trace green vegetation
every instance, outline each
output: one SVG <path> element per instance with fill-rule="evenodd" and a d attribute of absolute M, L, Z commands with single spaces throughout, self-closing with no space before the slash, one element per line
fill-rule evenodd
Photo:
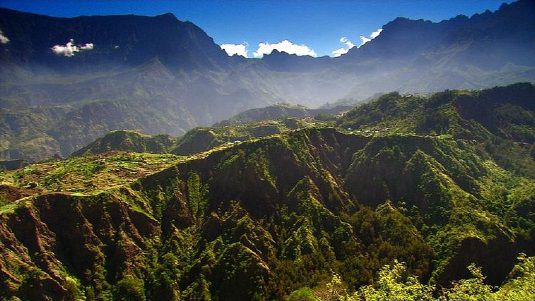
<path fill-rule="evenodd" d="M 380 270 L 376 282 L 372 285 L 363 286 L 357 292 L 349 292 L 343 285 L 339 276 L 335 273 L 331 280 L 324 286 L 314 289 L 302 288 L 291 293 L 288 300 L 336 300 L 359 301 L 384 301 L 388 300 L 397 301 L 423 301 L 427 300 L 448 301 L 489 301 L 496 300 L 523 301 L 532 300 L 535 295 L 535 257 L 526 258 L 524 254 L 520 256 L 519 262 L 513 269 L 517 274 L 511 273 L 510 277 L 501 288 L 496 288 L 484 283 L 485 278 L 480 269 L 473 264 L 468 267 L 471 273 L 470 278 L 454 282 L 451 287 L 438 290 L 435 286 L 422 284 L 417 277 L 407 275 L 405 264 L 394 261 L 392 265 L 387 265 Z"/>
<path fill-rule="evenodd" d="M 217 126 L 206 128 L 196 128 L 189 131 L 179 139 L 175 148 L 171 150 L 171 153 L 182 155 L 190 155 L 211 149 L 221 145 L 225 145 L 229 146 L 256 138 L 260 138 L 306 127 L 316 126 L 320 123 L 309 118 L 302 119 L 286 118 L 278 120 L 266 120 L 241 123 L 223 123 Z"/>
<path fill-rule="evenodd" d="M 143 281 L 140 280 L 131 276 L 127 276 L 116 283 L 114 295 L 114 300 L 121 301 L 144 301 L 146 300 Z"/>
<path fill-rule="evenodd" d="M 345 111 L 349 110 L 352 106 L 342 102 L 341 103 L 323 107 L 318 109 L 310 109 L 301 105 L 294 105 L 286 103 L 280 103 L 267 107 L 247 110 L 234 116 L 229 119 L 216 124 L 216 126 L 224 126 L 240 124 L 245 124 L 259 121 L 280 120 L 295 118 L 300 119 L 311 118 L 313 117 L 318 120 L 323 120 L 325 121 L 332 120 L 331 117 Z"/>
<path fill-rule="evenodd" d="M 113 131 L 103 137 L 98 139 L 87 146 L 73 153 L 73 156 L 89 155 L 94 154 L 99 154 L 111 151 L 124 151 L 144 153 L 168 153 L 172 147 L 176 142 L 175 139 L 167 135 L 157 135 L 151 136 L 132 131 L 126 131 Z"/>
<path fill-rule="evenodd" d="M 213 127 L 198 127 L 188 131 L 185 135 L 176 138 L 166 135 L 147 135 L 132 131 L 121 130 L 119 131 L 113 131 L 77 151 L 72 154 L 74 157 L 103 154 L 116 151 L 160 154 L 171 153 L 179 155 L 190 155 L 210 150 L 219 147 L 224 146 L 228 147 L 238 143 L 256 138 L 260 138 L 281 133 L 300 128 L 310 127 L 329 124 L 325 121 L 315 120 L 307 117 L 303 119 L 291 118 L 281 118 L 277 120 L 263 120 L 240 123 L 222 123 Z"/>
<path fill-rule="evenodd" d="M 529 113 L 534 110 L 523 102 L 526 85 L 513 86 L 477 92 L 452 91 L 425 97 L 386 95 L 374 102 L 362 105 L 336 120 L 337 128 L 311 119 L 291 119 L 298 127 L 285 127 L 286 119 L 194 129 L 176 143 L 193 154 L 186 156 L 111 151 L 30 165 L 19 170 L 1 172 L 0 249 L 1 296 L 34 299 L 39 295 L 62 300 L 74 295 L 87 300 L 468 300 L 532 300 L 534 295 L 535 176 L 531 146 L 524 146 L 532 129 L 528 113 L 521 118 L 505 117 L 489 121 L 471 111 L 471 102 L 486 101 L 495 109 L 514 103 Z M 421 120 L 434 114 L 442 116 L 440 124 Z M 512 135 L 518 128 L 522 123 L 522 135 Z"/>
<path fill-rule="evenodd" d="M 116 186 L 125 184 L 170 166 L 179 161 L 180 157 L 169 154 L 156 154 L 124 152 L 109 152 L 101 155 L 75 157 L 58 161 L 48 161 L 32 164 L 20 169 L 12 171 L 0 171 L 0 180 L 2 184 L 30 190 L 34 193 L 40 193 L 49 191 L 78 192 L 86 193 L 100 191 Z"/>

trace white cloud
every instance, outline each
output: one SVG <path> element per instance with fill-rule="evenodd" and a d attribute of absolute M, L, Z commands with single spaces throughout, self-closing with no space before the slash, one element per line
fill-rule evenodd
<path fill-rule="evenodd" d="M 73 56 L 75 52 L 78 52 L 79 50 L 77 46 L 73 44 L 73 39 L 69 39 L 71 40 L 65 44 L 67 45 L 56 45 L 51 48 L 54 53 L 58 55 L 63 55 L 69 57 Z"/>
<path fill-rule="evenodd" d="M 379 36 L 383 29 L 381 28 L 378 29 L 370 34 L 369 36 L 365 36 L 361 35 L 360 37 L 361 41 L 361 45 L 359 47 L 374 39 Z"/>
<path fill-rule="evenodd" d="M 380 28 L 375 31 L 371 33 L 370 38 L 373 39 L 380 35 L 380 34 L 383 30 L 384 29 Z"/>
<path fill-rule="evenodd" d="M 361 45 L 359 47 L 365 44 L 370 41 L 371 41 L 371 39 L 365 36 L 361 35 L 360 35 Z"/>
<path fill-rule="evenodd" d="M 230 56 L 237 55 L 242 56 L 247 58 L 248 56 L 248 49 L 247 51 L 248 44 L 244 42 L 245 43 L 237 44 L 221 44 L 220 47 Z"/>
<path fill-rule="evenodd" d="M 351 48 L 355 47 L 354 43 L 346 37 L 341 37 L 340 39 L 340 43 L 345 44 L 345 47 L 341 48 L 338 49 L 333 51 L 332 54 L 333 57 L 338 57 L 342 55 L 347 53 Z"/>
<path fill-rule="evenodd" d="M 79 52 L 83 50 L 90 50 L 94 49 L 94 44 L 92 43 L 88 43 L 81 45 L 75 45 L 73 39 L 71 39 L 64 45 L 56 45 L 51 48 L 51 49 L 55 54 L 70 57 L 74 56 L 77 52 Z"/>
<path fill-rule="evenodd" d="M 350 49 L 354 47 L 355 46 L 352 42 L 352 41 L 345 37 L 342 37 L 340 40 L 340 42 L 344 44 Z"/>
<path fill-rule="evenodd" d="M 352 41 L 345 37 L 341 37 L 340 39 L 340 43 L 345 44 L 345 46 L 341 48 L 332 51 L 331 55 L 334 57 L 338 57 L 345 54 L 352 48 L 356 46 Z M 361 42 L 359 46 L 356 47 L 360 47 L 370 41 L 374 39 L 380 35 L 383 29 L 379 28 L 368 36 L 362 35 L 359 36 Z"/>
<path fill-rule="evenodd" d="M 252 54 L 256 58 L 260 58 L 264 55 L 269 54 L 274 50 L 280 51 L 281 52 L 285 52 L 289 54 L 294 54 L 298 56 L 303 56 L 307 55 L 309 56 L 316 57 L 317 55 L 315 51 L 304 44 L 300 45 L 299 44 L 295 44 L 288 40 L 284 40 L 280 42 L 272 44 L 268 42 L 258 44 L 258 49 Z"/>
<path fill-rule="evenodd" d="M 10 41 L 8 37 L 4 35 L 2 31 L 0 29 L 0 43 L 2 44 L 6 44 L 10 42 L 8 41 Z"/>
<path fill-rule="evenodd" d="M 84 45 L 80 46 L 80 50 L 92 50 L 94 48 L 94 44 L 92 43 L 87 43 Z"/>

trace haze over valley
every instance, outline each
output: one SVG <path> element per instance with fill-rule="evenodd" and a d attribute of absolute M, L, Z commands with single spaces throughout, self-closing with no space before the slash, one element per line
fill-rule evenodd
<path fill-rule="evenodd" d="M 535 79 L 534 18 L 533 4 L 530 0 L 505 4 L 494 12 L 487 11 L 470 17 L 460 16 L 437 23 L 399 18 L 383 25 L 379 35 L 360 47 L 354 47 L 339 57 L 316 57 L 291 55 L 275 50 L 259 59 L 228 55 L 201 28 L 189 22 L 182 22 L 171 14 L 148 17 L 128 15 L 67 18 L 57 18 L 1 9 L 0 28 L 7 41 L 0 44 L 0 80 L 1 138 L 0 154 L 5 159 L 41 160 L 56 155 L 66 156 L 110 130 L 136 129 L 149 134 L 164 133 L 177 136 L 196 126 L 208 126 L 251 108 L 258 108 L 281 102 L 316 107 L 342 99 L 351 99 L 354 103 L 385 92 L 416 93 L 436 92 L 446 89 L 478 89 L 520 82 L 531 82 Z"/>
<path fill-rule="evenodd" d="M 0 300 L 131 301 L 166 300 L 410 301 L 535 300 L 535 0 L 507 1 L 395 1 L 90 1 L 4 1 L 0 3 Z M 241 35 L 250 39 L 280 37 L 251 44 L 225 38 Z M 174 14 L 197 20 L 213 31 L 214 38 L 194 22 L 179 19 Z M 326 36 L 337 36 L 348 31 L 331 45 L 316 44 Z M 425 15 L 434 21 L 403 17 Z"/>

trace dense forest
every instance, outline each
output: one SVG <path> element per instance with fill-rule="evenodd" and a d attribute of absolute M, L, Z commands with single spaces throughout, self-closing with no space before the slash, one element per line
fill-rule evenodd
<path fill-rule="evenodd" d="M 484 90 L 449 90 L 427 96 L 389 93 L 343 112 L 325 112 L 296 116 L 271 112 L 268 120 L 258 112 L 210 127 L 196 128 L 180 137 L 151 136 L 129 131 L 113 131 L 65 159 L 52 159 L 0 172 L 0 294 L 4 300 L 383 300 L 532 300 L 535 296 L 535 148 L 535 85 L 521 83 Z"/>

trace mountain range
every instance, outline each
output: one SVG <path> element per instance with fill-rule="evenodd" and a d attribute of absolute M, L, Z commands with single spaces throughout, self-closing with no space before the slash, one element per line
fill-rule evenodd
<path fill-rule="evenodd" d="M 228 118 L 244 110 L 285 102 L 314 107 L 343 98 L 362 99 L 384 92 L 418 93 L 457 88 L 477 89 L 521 81 L 534 82 L 535 75 L 535 4 L 528 0 L 522 0 L 504 5 L 494 12 L 487 11 L 470 17 L 460 16 L 439 22 L 398 18 L 386 24 L 378 37 L 338 58 L 297 56 L 275 51 L 261 59 L 248 59 L 237 56 L 230 57 L 201 29 L 190 22 L 184 22 L 169 14 L 151 17 L 129 15 L 113 16 L 84 16 L 73 18 L 56 18 L 0 8 L 0 29 L 8 41 L 0 44 L 0 157 L 4 159 L 22 159 L 37 161 L 57 155 L 66 156 L 111 130 L 136 129 L 148 134 L 164 133 L 179 136 L 195 126 L 206 126 Z"/>
<path fill-rule="evenodd" d="M 498 10 L 436 22 L 398 18 L 382 26 L 378 36 L 338 57 L 299 56 L 276 51 L 257 59 L 228 55 L 202 28 L 168 14 L 153 16 L 120 15 L 59 18 L 0 8 L 0 300 L 73 301 L 221 300 L 356 301 L 401 300 L 406 301 L 535 300 L 535 0 L 521 0 L 500 6 Z"/>
<path fill-rule="evenodd" d="M 8 300 L 180 300 L 470 300 L 532 300 L 535 295 L 535 147 L 535 85 L 522 83 L 478 91 L 448 90 L 426 96 L 404 95 L 394 92 L 330 118 L 287 117 L 239 122 L 194 129 L 176 141 L 165 135 L 149 136 L 129 131 L 115 131 L 95 141 L 71 158 L 37 163 L 11 171 L 0 171 L 0 296 Z"/>

